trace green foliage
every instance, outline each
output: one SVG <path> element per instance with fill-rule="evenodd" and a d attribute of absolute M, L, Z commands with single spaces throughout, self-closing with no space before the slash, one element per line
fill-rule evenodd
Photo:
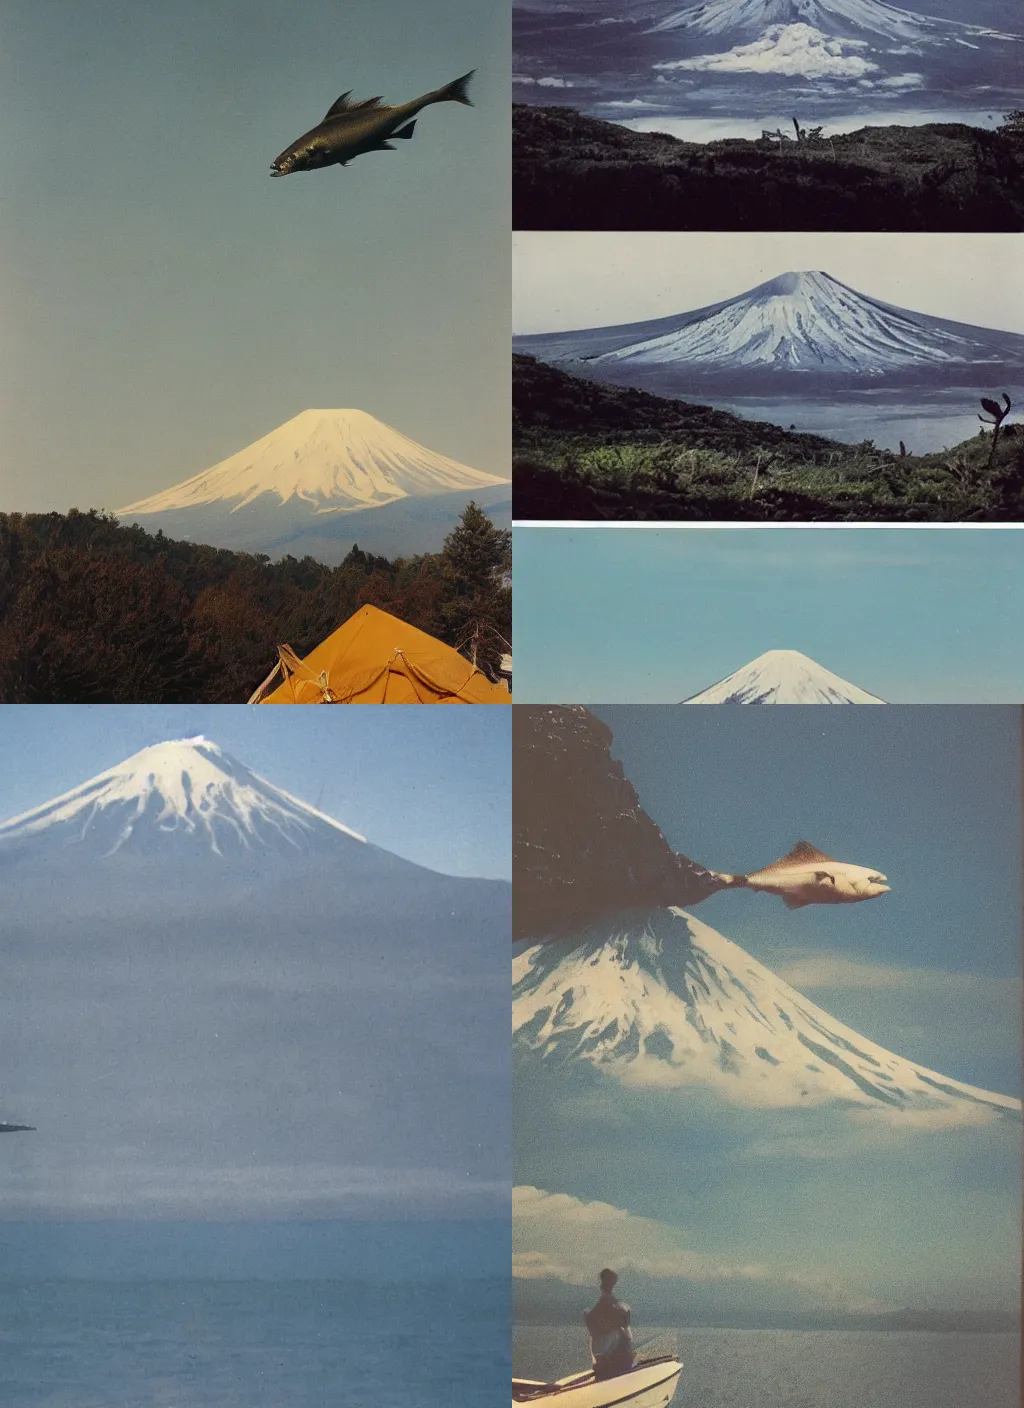
<path fill-rule="evenodd" d="M 441 579 L 446 589 L 441 615 L 449 635 L 484 669 L 495 672 L 511 638 L 511 592 L 505 580 L 511 569 L 511 531 L 497 529 L 474 502 L 469 502 L 458 524 L 445 540 L 442 553 Z"/>
<path fill-rule="evenodd" d="M 375 604 L 459 649 L 463 618 L 453 608 L 472 581 L 476 562 L 471 545 L 491 541 L 476 515 L 500 538 L 504 538 L 473 505 L 464 515 L 454 552 L 391 560 L 355 548 L 333 569 L 308 557 L 271 563 L 266 556 L 231 552 L 151 535 L 95 511 L 34 515 L 0 515 L 0 703 L 111 702 L 244 702 L 277 659 L 277 645 L 288 643 L 302 656 L 364 604 Z M 483 631 L 510 630 L 510 594 L 498 584 L 487 599 L 475 601 Z M 486 669 L 493 652 L 480 661 Z"/>
<path fill-rule="evenodd" d="M 879 449 L 870 441 L 847 445 L 640 392 L 584 381 L 528 357 L 514 358 L 515 504 L 518 518 L 865 521 L 1019 521 L 1024 515 L 1024 429 L 1005 425 L 999 437 L 977 436 L 950 452 L 922 456 Z"/>

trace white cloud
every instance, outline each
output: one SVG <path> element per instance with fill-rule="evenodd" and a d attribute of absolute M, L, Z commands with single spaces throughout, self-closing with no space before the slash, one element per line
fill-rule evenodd
<path fill-rule="evenodd" d="M 513 1188 L 512 1197 L 513 1217 L 532 1219 L 552 1217 L 565 1221 L 606 1223 L 631 1218 L 629 1213 L 610 1204 L 598 1201 L 586 1202 L 567 1194 L 549 1192 L 530 1185 L 519 1185 Z"/>
<path fill-rule="evenodd" d="M 736 73 L 743 72 L 822 78 L 860 79 L 878 70 L 878 66 L 853 51 L 867 48 L 864 42 L 832 38 L 809 24 L 773 25 L 757 41 L 736 47 L 725 53 L 704 55 L 655 65 L 660 70 Z"/>
<path fill-rule="evenodd" d="M 770 962 L 773 973 L 798 990 L 843 990 L 852 989 L 886 991 L 904 990 L 915 993 L 961 994 L 968 988 L 985 992 L 992 1001 L 1001 998 L 1010 992 L 1019 992 L 1017 981 L 923 967 L 906 967 L 884 964 L 827 950 L 787 947 L 774 950 Z"/>
<path fill-rule="evenodd" d="M 547 88 L 567 89 L 575 86 L 572 82 L 561 78 L 550 76 L 537 79 L 531 76 L 523 75 L 513 75 L 513 83 L 524 85 L 529 85 Z"/>
<path fill-rule="evenodd" d="M 39 1162 L 8 1174 L 4 1202 L 4 1218 L 67 1216 L 85 1218 L 148 1217 L 219 1218 L 340 1216 L 398 1208 L 414 1209 L 423 1215 L 457 1215 L 468 1207 L 481 1209 L 499 1205 L 508 1186 L 496 1181 L 462 1177 L 450 1170 L 319 1164 L 264 1164 L 199 1167 L 194 1165 L 146 1164 L 132 1145 L 110 1150 L 111 1163 L 101 1165 L 83 1160 L 72 1168 L 60 1163 L 44 1172 Z"/>
<path fill-rule="evenodd" d="M 812 1135 L 780 1133 L 756 1140 L 745 1147 L 744 1157 L 752 1159 L 797 1158 L 819 1161 L 844 1159 L 877 1150 L 893 1151 L 895 1140 L 902 1136 L 924 1136 L 970 1130 L 993 1129 L 1002 1124 L 1009 1138 L 1017 1140 L 1020 1132 L 990 1107 L 962 1102 L 954 1106 L 907 1110 L 885 1107 L 848 1110 L 843 1122 L 830 1127 L 827 1137 L 820 1132 Z"/>
<path fill-rule="evenodd" d="M 888 1308 L 837 1282 L 831 1274 L 803 1268 L 785 1269 L 756 1262 L 736 1261 L 699 1252 L 687 1247 L 685 1230 L 654 1219 L 637 1216 L 605 1202 L 592 1202 L 526 1185 L 513 1188 L 513 1276 L 520 1280 L 555 1279 L 574 1286 L 589 1287 L 594 1283 L 597 1269 L 607 1263 L 619 1270 L 659 1280 L 679 1280 L 708 1285 L 762 1283 L 773 1291 L 780 1288 L 806 1296 L 809 1302 L 849 1310 L 882 1310 Z"/>
<path fill-rule="evenodd" d="M 877 87 L 899 90 L 907 90 L 920 88 L 924 86 L 924 76 L 919 73 L 907 73 L 878 81 Z"/>

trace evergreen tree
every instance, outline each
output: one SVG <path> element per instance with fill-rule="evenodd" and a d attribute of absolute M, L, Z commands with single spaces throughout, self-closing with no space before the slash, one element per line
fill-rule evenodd
<path fill-rule="evenodd" d="M 459 523 L 445 539 L 441 557 L 445 599 L 440 611 L 444 638 L 494 678 L 502 655 L 507 650 L 511 627 L 511 592 L 506 580 L 511 569 L 511 532 L 497 528 L 472 500 L 462 513 Z"/>

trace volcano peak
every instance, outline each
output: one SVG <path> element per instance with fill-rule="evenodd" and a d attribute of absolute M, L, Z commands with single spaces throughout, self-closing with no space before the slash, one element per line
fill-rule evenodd
<path fill-rule="evenodd" d="M 843 287 L 832 276 L 823 271 L 803 271 L 788 271 L 767 281 L 753 290 L 751 294 L 762 293 L 780 296 L 791 296 L 812 292 L 818 294 L 830 294 L 833 290 Z"/>
<path fill-rule="evenodd" d="M 202 735 L 152 744 L 79 786 L 30 811 L 0 824 L 0 847 L 6 848 L 49 837 L 62 845 L 88 841 L 106 857 L 125 849 L 153 851 L 175 838 L 197 844 L 201 851 L 221 855 L 227 850 L 301 849 L 339 834 L 365 845 L 365 838 L 259 776 Z"/>
<path fill-rule="evenodd" d="M 734 40 L 756 38 L 772 25 L 808 25 L 829 36 L 894 40 L 913 43 L 953 40 L 959 35 L 998 39 L 1017 38 L 981 26 L 932 16 L 877 0 L 699 0 L 680 9 L 674 9 L 652 27 L 654 32 L 681 29 L 696 34 Z"/>
<path fill-rule="evenodd" d="M 786 271 L 721 302 L 654 320 L 606 328 L 524 336 L 514 340 L 514 348 L 596 379 L 650 387 L 662 393 L 695 392 L 694 378 L 710 378 L 739 394 L 749 386 L 781 385 L 784 378 L 806 390 L 813 386 L 862 383 L 971 385 L 983 369 L 986 382 L 1024 357 L 1024 335 L 964 324 L 894 306 L 850 287 L 823 270 Z"/>
<path fill-rule="evenodd" d="M 425 447 L 361 409 L 306 409 L 247 447 L 210 468 L 166 490 L 117 510 L 122 515 L 146 515 L 223 503 L 235 512 L 261 499 L 282 506 L 292 500 L 306 502 L 314 512 L 353 511 L 378 507 L 409 497 L 425 497 L 505 483 L 502 478 L 473 469 Z"/>
<path fill-rule="evenodd" d="M 821 666 L 797 650 L 777 649 L 765 652 L 732 674 L 684 702 L 690 704 L 880 704 L 884 702 Z"/>
<path fill-rule="evenodd" d="M 635 1089 L 664 1090 L 703 1086 L 734 1106 L 769 1110 L 833 1104 L 881 1113 L 889 1120 L 943 1124 L 1021 1117 L 1021 1101 L 949 1078 L 895 1054 L 834 1019 L 731 940 L 675 907 L 613 926 L 604 924 L 561 942 L 537 944 L 516 954 L 513 961 L 513 1032 L 516 1046 L 537 1052 L 548 1066 L 588 1066 Z"/>

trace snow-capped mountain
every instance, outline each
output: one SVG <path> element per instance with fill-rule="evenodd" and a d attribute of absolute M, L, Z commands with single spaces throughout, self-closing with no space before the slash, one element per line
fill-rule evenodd
<path fill-rule="evenodd" d="M 117 510 L 117 515 L 150 531 L 236 550 L 265 552 L 272 557 L 309 554 L 334 565 L 355 541 L 365 550 L 390 555 L 437 551 L 471 498 L 486 507 L 511 498 L 509 480 L 465 466 L 418 443 L 361 410 L 306 410 L 239 452 L 179 484 Z"/>
<path fill-rule="evenodd" d="M 815 383 L 952 386 L 987 383 L 1017 370 L 1024 356 L 1024 335 L 982 328 L 903 309 L 857 292 L 825 272 L 787 272 L 726 301 L 669 317 L 616 327 L 517 337 L 514 348 L 594 378 L 664 389 L 707 381 L 737 389 L 785 383 L 811 389 Z"/>
<path fill-rule="evenodd" d="M 811 26 L 827 35 L 913 44 L 956 41 L 971 38 L 1008 38 L 992 28 L 952 20 L 936 18 L 875 0 L 702 0 L 673 11 L 653 26 L 654 31 L 684 29 L 689 33 L 740 40 L 760 37 L 769 26 L 803 24 Z"/>
<path fill-rule="evenodd" d="M 885 702 L 836 675 L 800 652 L 793 650 L 772 650 L 764 653 L 720 681 L 683 702 L 687 704 L 881 704 Z"/>
<path fill-rule="evenodd" d="M 178 485 L 117 510 L 123 516 L 151 514 L 226 501 L 237 511 L 266 494 L 283 504 L 297 498 L 319 513 L 350 512 L 379 506 L 403 497 L 429 495 L 498 484 L 504 481 L 458 463 L 419 444 L 361 410 L 306 410 L 239 452 Z"/>
<path fill-rule="evenodd" d="M 37 1128 L 18 1154 L 34 1162 L 30 1177 L 5 1182 L 5 1211 L 95 1216 L 268 1217 L 363 1215 L 368 1207 L 456 1209 L 500 1198 L 506 1153 L 493 1113 L 507 1097 L 506 1063 L 492 1036 L 509 1009 L 500 958 L 510 938 L 511 888 L 506 882 L 446 876 L 394 855 L 262 776 L 204 738 L 159 743 L 0 826 L 0 893 L 3 897 L 3 1002 L 9 1019 L 0 1024 L 1 1119 Z M 285 748 L 265 770 L 287 779 Z M 389 803 L 397 811 L 417 803 L 398 789 Z"/>
<path fill-rule="evenodd" d="M 152 745 L 57 798 L 0 824 L 0 857 L 43 842 L 62 849 L 84 842 L 91 853 L 109 857 L 120 851 L 147 851 L 181 842 L 195 843 L 200 851 L 220 856 L 240 851 L 288 850 L 306 852 L 320 845 L 344 841 L 366 847 L 365 838 L 257 775 L 202 736 Z"/>
<path fill-rule="evenodd" d="M 514 8 L 517 98 L 525 103 L 566 104 L 643 131 L 657 130 L 705 141 L 707 135 L 756 136 L 759 129 L 798 116 L 803 125 L 850 131 L 861 125 L 962 121 L 974 126 L 991 126 L 999 114 L 1022 106 L 1021 51 L 1024 24 L 1014 0 L 918 0 L 913 8 L 876 0 L 652 0 L 518 0 Z"/>
<path fill-rule="evenodd" d="M 630 1086 L 666 1089 L 694 1086 L 709 1088 L 732 1105 L 749 1108 L 809 1107 L 839 1103 L 926 1119 L 947 1110 L 1020 1116 L 1020 1101 L 954 1080 L 890 1052 L 829 1016 L 737 945 L 680 909 L 672 908 L 571 939 L 532 946 L 513 959 L 513 1031 L 516 1044 L 559 1066 L 581 1062 Z"/>

